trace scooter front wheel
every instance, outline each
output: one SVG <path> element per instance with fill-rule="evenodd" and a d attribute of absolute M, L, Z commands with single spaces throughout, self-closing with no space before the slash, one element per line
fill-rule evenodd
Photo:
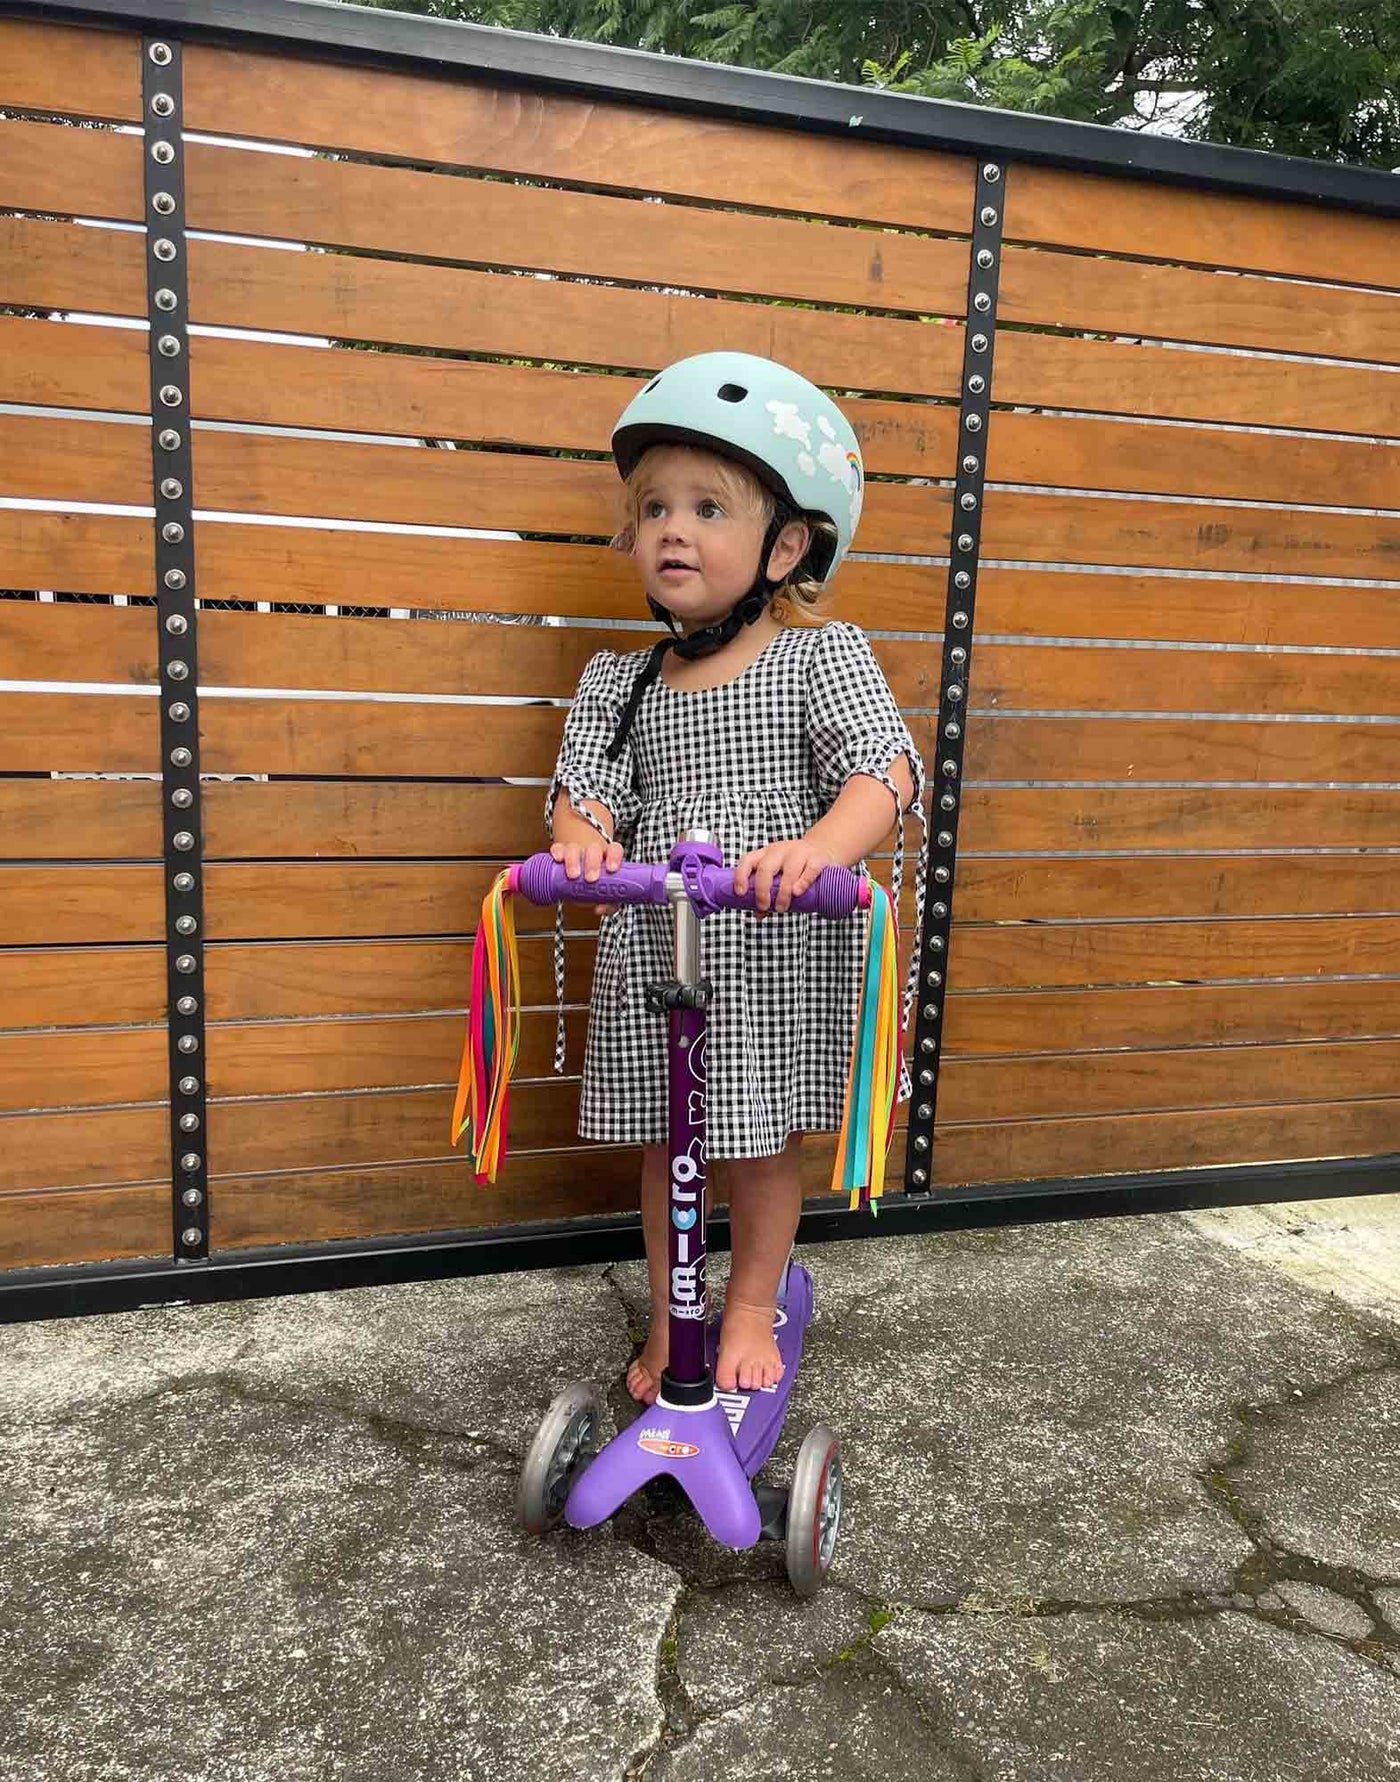
<path fill-rule="evenodd" d="M 842 1498 L 842 1475 L 839 1444 L 831 1429 L 820 1423 L 807 1433 L 799 1450 L 788 1500 L 786 1531 L 786 1563 L 790 1582 L 798 1596 L 812 1596 L 819 1589 L 829 1569 L 839 1529 Z"/>
<path fill-rule="evenodd" d="M 589 1382 L 575 1382 L 557 1395 L 542 1421 L 523 1462 L 516 1497 L 517 1520 L 531 1534 L 541 1534 L 558 1523 L 574 1479 L 598 1452 L 597 1432 L 601 1411 L 601 1398 L 597 1388 Z"/>

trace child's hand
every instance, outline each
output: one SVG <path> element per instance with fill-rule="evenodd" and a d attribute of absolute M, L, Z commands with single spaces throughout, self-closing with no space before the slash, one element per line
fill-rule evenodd
<path fill-rule="evenodd" d="M 614 871 L 623 863 L 624 853 L 621 843 L 614 841 L 605 844 L 600 840 L 585 843 L 556 841 L 551 845 L 550 854 L 555 861 L 564 864 L 567 878 L 574 880 L 581 877 L 587 882 L 596 882 L 603 871 Z M 609 915 L 616 906 L 611 904 L 594 905 L 594 912 L 601 916 Z"/>
<path fill-rule="evenodd" d="M 787 910 L 793 897 L 810 887 L 822 869 L 835 863 L 831 853 L 803 838 L 775 842 L 762 849 L 749 851 L 735 867 L 734 882 L 736 892 L 744 893 L 752 876 L 757 908 L 760 915 L 771 911 L 780 914 Z M 780 874 L 782 879 L 775 899 L 772 891 L 773 881 Z"/>

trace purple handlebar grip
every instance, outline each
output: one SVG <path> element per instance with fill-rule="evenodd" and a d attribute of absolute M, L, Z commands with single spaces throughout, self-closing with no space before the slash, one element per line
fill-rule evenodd
<path fill-rule="evenodd" d="M 534 903 L 544 905 L 563 900 L 590 903 L 665 904 L 667 864 L 625 863 L 613 872 L 605 872 L 595 881 L 568 878 L 563 865 L 542 851 L 511 870 L 512 888 Z M 823 869 L 813 885 L 793 899 L 791 910 L 840 920 L 869 903 L 869 886 L 848 868 L 834 866 Z M 732 868 L 707 865 L 699 867 L 700 889 L 712 908 L 755 910 L 753 886 L 741 895 L 734 893 Z"/>

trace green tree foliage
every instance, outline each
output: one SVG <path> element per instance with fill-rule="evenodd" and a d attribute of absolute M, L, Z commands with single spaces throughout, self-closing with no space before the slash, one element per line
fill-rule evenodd
<path fill-rule="evenodd" d="M 982 0 L 754 0 L 706 7 L 706 0 L 370 0 L 406 10 L 941 98 L 1139 128 L 1149 124 L 1187 137 L 1325 159 L 1393 166 L 1400 164 L 1400 0 Z"/>

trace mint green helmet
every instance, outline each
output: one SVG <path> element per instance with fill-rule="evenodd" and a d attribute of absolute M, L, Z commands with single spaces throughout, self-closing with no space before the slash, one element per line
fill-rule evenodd
<path fill-rule="evenodd" d="M 824 392 L 788 367 L 750 354 L 718 350 L 677 361 L 653 378 L 625 409 L 612 434 L 612 452 L 624 479 L 651 445 L 665 443 L 691 445 L 743 463 L 780 500 L 801 515 L 828 519 L 835 528 L 836 538 L 816 532 L 803 570 L 821 582 L 830 578 L 849 548 L 860 516 L 865 478 L 856 434 L 838 407 Z"/>

